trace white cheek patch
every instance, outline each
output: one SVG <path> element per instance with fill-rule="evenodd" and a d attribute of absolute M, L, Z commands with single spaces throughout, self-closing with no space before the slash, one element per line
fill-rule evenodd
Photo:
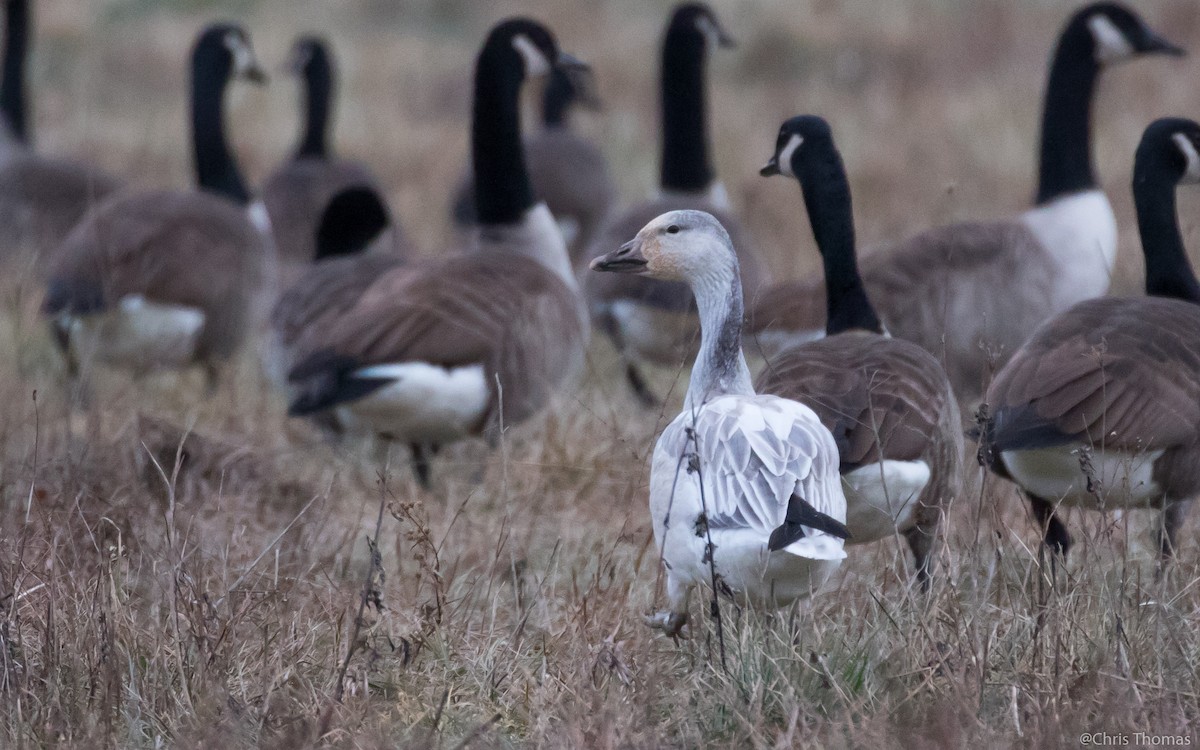
<path fill-rule="evenodd" d="M 233 57 L 234 67 L 237 74 L 244 75 L 258 66 L 253 53 L 241 35 L 235 32 L 229 32 L 224 39 L 225 44 Z"/>
<path fill-rule="evenodd" d="M 785 147 L 780 150 L 777 160 L 778 167 L 781 173 L 788 176 L 795 177 L 792 165 L 792 158 L 795 152 L 803 142 L 803 138 L 799 134 L 792 133 Z"/>
<path fill-rule="evenodd" d="M 1102 14 L 1092 15 L 1086 22 L 1094 40 L 1094 56 L 1096 63 L 1107 64 L 1130 58 L 1135 54 L 1135 50 L 1127 38 L 1107 16 Z"/>
<path fill-rule="evenodd" d="M 538 47 L 526 36 L 522 34 L 513 37 L 513 45 L 524 61 L 526 77 L 542 77 L 550 72 L 550 63 Z"/>
<path fill-rule="evenodd" d="M 705 37 L 707 45 L 709 49 L 715 49 L 720 46 L 720 41 L 721 35 L 719 29 L 708 16 L 700 15 L 696 20 L 696 26 L 698 31 Z"/>
<path fill-rule="evenodd" d="M 1174 133 L 1172 139 L 1184 157 L 1186 164 L 1183 176 L 1179 179 L 1181 183 L 1200 183 L 1200 156 L 1194 143 L 1181 133 Z"/>

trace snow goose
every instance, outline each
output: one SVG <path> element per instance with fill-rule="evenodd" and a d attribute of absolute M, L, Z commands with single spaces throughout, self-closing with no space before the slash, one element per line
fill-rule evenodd
<path fill-rule="evenodd" d="M 816 591 L 844 557 L 846 502 L 837 470 L 838 454 L 833 437 L 811 409 L 792 400 L 755 393 L 741 347 L 743 304 L 737 257 L 727 232 L 713 215 L 697 210 L 678 210 L 657 217 L 620 248 L 591 262 L 594 270 L 639 274 L 686 284 L 695 295 L 701 322 L 701 344 L 690 378 L 683 412 L 664 429 L 653 452 L 650 485 L 650 508 L 655 537 L 667 575 L 669 610 L 652 617 L 649 623 L 674 636 L 687 620 L 689 592 L 703 582 L 758 606 L 785 606 Z"/>
<path fill-rule="evenodd" d="M 1066 24 L 1051 63 L 1043 110 L 1039 182 L 1034 207 L 1012 219 L 985 223 L 968 223 L 935 228 L 865 256 L 861 264 L 864 283 L 886 326 L 895 336 L 916 342 L 940 359 L 961 397 L 971 397 L 983 392 L 989 372 L 1003 364 L 1038 324 L 1080 301 L 1107 293 L 1116 255 L 1117 231 L 1112 207 L 1096 180 L 1091 159 L 1091 105 L 1100 72 L 1119 61 L 1150 53 L 1183 54 L 1156 34 L 1134 12 L 1116 3 L 1102 2 L 1080 8 Z M 784 283 L 762 293 L 750 313 L 747 329 L 766 354 L 783 342 L 820 338 L 825 316 L 824 290 L 820 279 Z"/>
<path fill-rule="evenodd" d="M 527 19 L 511 19 L 493 27 L 476 60 L 472 145 L 479 238 L 474 251 L 429 264 L 397 266 L 378 273 L 338 315 L 324 316 L 303 334 L 309 353 L 290 370 L 289 381 L 295 393 L 289 412 L 296 417 L 337 409 L 339 421 L 411 445 L 418 479 L 429 484 L 429 457 L 442 444 L 480 433 L 494 442 L 501 430 L 533 415 L 545 406 L 555 390 L 581 370 L 589 333 L 586 314 L 563 240 L 546 205 L 536 200 L 524 161 L 519 112 L 520 90 L 526 78 L 544 75 L 557 65 L 577 74 L 583 65 L 561 52 L 546 27 Z"/>
<path fill-rule="evenodd" d="M 1200 289 L 1183 246 L 1176 214 L 1175 185 L 1200 182 L 1200 126 L 1189 120 L 1171 118 L 1156 121 L 1147 128 L 1136 153 L 1133 187 L 1146 270 L 1146 298 L 1102 298 L 1083 302 L 1041 325 L 996 376 L 985 401 L 990 416 L 983 428 L 981 454 L 994 472 L 1015 482 L 1026 493 L 1048 549 L 1066 556 L 1072 539 L 1056 514 L 1059 506 L 1094 509 L 1143 508 L 1162 510 L 1158 544 L 1163 562 L 1173 554 L 1176 533 L 1200 487 Z"/>
<path fill-rule="evenodd" d="M 223 125 L 223 93 L 234 75 L 258 82 L 265 80 L 244 28 L 220 22 L 202 31 L 192 51 L 192 139 L 198 190 L 158 190 L 125 192 L 98 206 L 75 227 L 57 251 L 41 309 L 54 319 L 55 328 L 71 362 L 99 361 L 139 371 L 203 364 L 214 386 L 219 364 L 235 352 L 259 312 L 260 294 L 271 270 L 270 243 L 248 211 L 249 194 L 226 142 Z"/>
<path fill-rule="evenodd" d="M 711 213 L 728 229 L 739 256 L 743 287 L 752 297 L 765 281 L 765 271 L 754 251 L 754 244 L 730 210 L 723 185 L 716 177 L 709 151 L 707 97 L 705 88 L 707 55 L 713 48 L 732 46 L 733 42 L 711 9 L 702 3 L 684 3 L 674 9 L 662 43 L 661 86 L 661 127 L 662 143 L 659 195 L 617 212 L 602 226 L 586 255 L 595 257 L 622 243 L 656 217 L 671 210 L 694 209 Z M 608 335 L 626 362 L 626 376 L 636 396 L 647 405 L 659 402 L 648 387 L 637 363 L 645 362 L 677 367 L 695 353 L 698 324 L 695 303 L 686 285 L 640 276 L 590 275 L 585 288 L 595 324 Z"/>
<path fill-rule="evenodd" d="M 932 552 L 947 508 L 960 489 L 963 443 L 961 416 L 951 384 L 935 357 L 913 343 L 887 336 L 858 275 L 850 187 L 828 123 L 816 116 L 799 116 L 786 121 L 779 131 L 775 153 L 762 172 L 765 176 L 782 174 L 799 180 L 813 232 L 824 265 L 827 305 L 826 338 L 785 348 L 771 359 L 755 384 L 756 391 L 799 401 L 813 409 L 833 435 L 838 447 L 852 545 L 871 542 L 900 533 L 912 550 L 917 580 L 928 590 L 933 564 Z"/>

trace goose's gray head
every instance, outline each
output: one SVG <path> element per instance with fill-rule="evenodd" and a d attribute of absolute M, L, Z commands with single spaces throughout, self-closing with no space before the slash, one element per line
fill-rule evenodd
<path fill-rule="evenodd" d="M 1071 25 L 1080 24 L 1085 26 L 1092 42 L 1093 58 L 1097 64 L 1105 65 L 1129 59 L 1138 55 L 1157 53 L 1182 56 L 1185 52 L 1152 30 L 1140 16 L 1125 6 L 1115 2 L 1099 2 L 1087 6 L 1076 13 Z"/>
<path fill-rule="evenodd" d="M 594 259 L 590 264 L 591 270 L 625 273 L 634 273 L 661 280 L 691 282 L 716 270 L 737 272 L 737 259 L 728 233 L 715 217 L 706 212 L 694 210 L 679 210 L 662 214 L 643 227 L 634 238 L 609 254 Z"/>
<path fill-rule="evenodd" d="M 1183 118 L 1163 118 L 1153 122 L 1144 132 L 1135 157 L 1135 182 L 1155 170 L 1161 170 L 1160 174 L 1170 175 L 1179 184 L 1200 184 L 1200 126 L 1194 121 Z"/>

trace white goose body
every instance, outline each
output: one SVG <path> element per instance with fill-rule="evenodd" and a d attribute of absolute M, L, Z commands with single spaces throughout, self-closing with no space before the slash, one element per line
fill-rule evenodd
<path fill-rule="evenodd" d="M 813 412 L 801 404 L 777 397 L 724 395 L 678 415 L 661 434 L 653 454 L 650 485 L 650 506 L 656 542 L 670 576 L 685 586 L 710 583 L 711 572 L 705 558 L 704 518 L 716 550 L 716 575 L 736 594 L 757 606 L 785 606 L 816 591 L 845 556 L 842 540 L 819 532 L 805 536 L 780 551 L 768 551 L 768 538 L 783 522 L 790 496 L 797 492 L 820 511 L 844 522 L 845 504 L 838 478 L 836 444 Z M 700 471 L 689 470 L 689 460 L 695 454 Z"/>
<path fill-rule="evenodd" d="M 711 214 L 690 209 L 666 213 L 647 224 L 629 244 L 592 262 L 593 270 L 642 273 L 653 278 L 687 283 L 695 297 L 701 323 L 701 341 L 682 412 L 665 428 L 656 445 L 652 461 L 649 503 L 656 543 L 667 573 L 670 610 L 652 617 L 649 624 L 675 635 L 686 621 L 689 592 L 701 582 L 754 606 L 784 606 L 815 593 L 844 557 L 846 502 L 838 469 L 838 450 L 832 435 L 811 408 L 787 399 L 755 393 L 740 345 L 743 305 L 737 258 L 727 232 Z"/>

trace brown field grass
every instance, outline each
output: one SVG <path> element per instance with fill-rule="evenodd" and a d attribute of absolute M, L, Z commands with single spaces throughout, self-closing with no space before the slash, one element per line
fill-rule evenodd
<path fill-rule="evenodd" d="M 511 430 L 496 451 L 465 443 L 438 457 L 434 492 L 418 491 L 402 452 L 326 444 L 306 426 L 290 422 L 248 351 L 218 395 L 205 400 L 200 376 L 100 377 L 87 409 L 69 410 L 60 365 L 31 309 L 39 294 L 31 273 L 4 278 L 0 333 L 0 687 L 2 747 L 846 747 L 1077 746 L 1082 731 L 1195 737 L 1200 713 L 1200 561 L 1192 522 L 1170 575 L 1154 579 L 1147 513 L 1069 515 L 1079 546 L 1055 586 L 1039 567 L 1037 536 L 1013 490 L 970 467 L 970 488 L 952 509 L 933 594 L 923 598 L 907 586 L 907 555 L 895 541 L 854 549 L 834 581 L 812 603 L 774 615 L 737 611 L 726 602 L 724 652 L 697 603 L 690 637 L 677 643 L 644 629 L 640 617 L 663 600 L 646 508 L 647 456 L 666 417 L 636 409 L 605 343 L 594 345 L 587 380 L 541 417 Z M 246 22 L 263 61 L 277 66 L 295 33 L 319 28 L 335 42 L 344 73 L 337 138 L 341 152 L 368 159 L 387 184 L 396 214 L 431 253 L 450 237 L 444 206 L 464 158 L 472 51 L 494 19 L 518 11 L 549 21 L 566 48 L 593 63 L 608 110 L 578 122 L 605 146 L 627 199 L 647 193 L 656 178 L 656 46 L 666 1 L 270 0 L 42 0 L 34 70 L 37 144 L 44 152 L 81 155 L 149 185 L 188 182 L 183 92 L 184 56 L 199 23 L 226 15 Z M 780 276 L 814 270 L 815 255 L 795 185 L 756 177 L 782 118 L 807 110 L 830 118 L 851 174 L 860 238 L 867 244 L 942 221 L 1002 215 L 1023 208 L 1032 192 L 1036 128 L 1046 59 L 1066 3 L 920 0 L 732 0 L 715 4 L 741 45 L 713 59 L 713 131 L 717 165 Z M 1142 277 L 1128 187 L 1132 151 L 1145 124 L 1158 115 L 1200 116 L 1195 61 L 1141 60 L 1105 75 L 1096 111 L 1098 168 L 1117 209 L 1123 238 L 1115 289 L 1133 293 Z M 295 134 L 294 84 L 278 79 L 266 90 L 237 89 L 230 124 L 247 172 L 256 182 L 289 150 Z M 1141 3 L 1145 15 L 1176 42 L 1200 51 L 1200 8 L 1188 0 Z M 1200 198 L 1180 194 L 1185 240 L 1199 249 Z"/>

